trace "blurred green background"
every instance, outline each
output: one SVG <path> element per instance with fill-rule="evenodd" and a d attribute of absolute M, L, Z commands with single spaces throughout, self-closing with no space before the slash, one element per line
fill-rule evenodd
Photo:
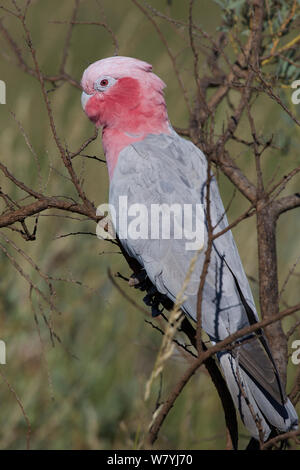
<path fill-rule="evenodd" d="M 50 276 L 81 282 L 54 282 L 57 294 L 55 301 L 62 315 L 43 309 L 61 341 L 53 347 L 47 326 L 40 312 L 37 297 L 32 294 L 38 320 L 37 326 L 30 303 L 28 285 L 0 249 L 0 339 L 5 341 L 7 349 L 7 365 L 1 365 L 1 371 L 19 398 L 31 424 L 30 446 L 34 449 L 116 449 L 137 448 L 141 443 L 155 407 L 159 384 L 155 385 L 150 402 L 144 402 L 145 384 L 150 375 L 161 340 L 159 333 L 146 323 L 142 314 L 125 301 L 108 279 L 107 268 L 126 276 L 130 274 L 125 262 L 114 247 L 89 235 L 79 235 L 56 239 L 61 235 L 77 231 L 96 232 L 93 222 L 62 217 L 64 213 L 52 210 L 40 216 L 36 242 L 27 242 L 8 229 L 0 229 L 3 234 L 13 240 Z M 38 81 L 16 68 L 14 59 L 5 41 L 0 39 L 0 78 L 7 84 L 7 105 L 0 105 L 0 147 L 1 159 L 14 175 L 38 190 L 40 184 L 35 160 L 10 112 L 14 114 L 23 127 L 37 155 L 41 168 L 42 184 L 47 194 L 76 196 L 52 139 Z M 166 98 L 170 119 L 174 126 L 187 127 L 188 114 L 166 50 L 152 26 L 130 0 L 83 0 L 79 8 L 78 21 L 107 21 L 119 41 L 119 55 L 133 56 L 153 63 L 154 71 L 167 83 Z M 223 449 L 226 442 L 223 413 L 214 386 L 202 368 L 189 383 L 164 424 L 155 447 L 161 449 Z M 43 73 L 56 74 L 60 62 L 67 26 L 50 22 L 69 20 L 73 7 L 72 0 L 33 1 L 28 14 L 28 23 Z M 254 108 L 256 125 L 266 138 L 275 134 L 280 151 L 268 150 L 264 159 L 265 180 L 269 181 L 277 170 L 277 179 L 299 162 L 299 130 L 274 102 L 266 98 L 258 99 Z M 60 138 L 73 151 L 95 131 L 81 109 L 80 91 L 67 83 L 49 94 Z M 67 63 L 67 72 L 79 81 L 86 66 L 95 60 L 114 55 L 114 47 L 107 31 L 100 26 L 75 26 Z M 0 376 L 0 449 L 23 449 L 26 445 L 26 423 L 13 392 Z M 281 287 L 299 253 L 300 220 L 296 210 L 282 216 L 278 225 L 279 282 Z M 257 273 L 257 253 L 255 218 L 250 218 L 234 228 L 234 235 L 258 306 Z M 108 179 L 105 164 L 77 157 L 74 167 L 84 179 L 84 187 L 89 197 L 97 205 L 107 201 Z M 183 31 L 158 19 L 173 52 L 177 54 L 178 65 L 191 99 L 195 91 L 191 53 L 183 44 Z M 220 22 L 221 12 L 212 0 L 196 1 L 194 21 L 213 35 Z M 167 392 L 186 367 L 186 362 L 176 353 L 168 362 L 163 375 L 163 394 Z M 151 1 L 151 5 L 181 20 L 188 20 L 188 1 Z M 249 177 L 255 182 L 255 167 L 252 153 L 233 143 L 228 148 Z M 18 20 L 3 12 L 3 22 L 22 49 L 25 57 L 30 60 L 23 33 Z M 47 293 L 47 287 L 31 266 L 1 238 L 1 243 L 42 291 Z M 291 306 L 299 300 L 299 278 L 292 275 L 282 299 Z M 243 197 L 237 194 L 229 211 L 229 219 L 233 220 L 248 206 Z M 217 175 L 225 206 L 231 198 L 233 190 L 231 183 L 221 175 Z M 1 174 L 1 189 L 15 199 L 21 198 L 25 195 L 6 181 Z M 220 130 L 229 112 L 227 103 L 218 110 L 216 131 Z M 290 102 L 291 89 L 285 88 L 281 93 L 288 106 L 299 116 L 299 108 Z M 102 156 L 101 137 L 88 148 L 88 154 Z M 248 440 L 246 429 L 240 427 L 240 446 L 244 448 Z M 246 138 L 250 131 L 242 120 L 238 136 Z M 142 295 L 128 288 L 121 280 L 123 288 L 134 298 L 141 299 Z M 296 365 L 289 364 L 289 388 L 296 371 Z M 287 191 L 296 190 L 300 180 L 295 179 Z M 11 1 L 1 1 L 4 6 L 12 7 Z M 286 319 L 285 330 L 291 326 L 291 319 Z M 34 218 L 28 225 L 33 228 Z M 203 61 L 203 74 L 207 68 Z"/>

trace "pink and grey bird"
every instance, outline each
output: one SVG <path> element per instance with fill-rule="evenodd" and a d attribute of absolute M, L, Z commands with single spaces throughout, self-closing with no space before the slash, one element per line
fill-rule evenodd
<path fill-rule="evenodd" d="M 110 178 L 109 203 L 118 208 L 120 196 L 126 196 L 128 205 L 142 204 L 151 210 L 151 204 L 202 204 L 206 215 L 207 161 L 203 153 L 191 142 L 182 138 L 175 132 L 170 123 L 163 94 L 164 82 L 152 72 L 152 65 L 140 60 L 118 56 L 100 60 L 90 65 L 84 72 L 82 79 L 82 105 L 87 115 L 98 127 L 102 127 L 102 140 Z M 254 438 L 259 439 L 258 429 L 253 414 L 260 420 L 265 440 L 274 432 L 283 432 L 297 427 L 297 415 L 283 388 L 264 334 L 243 337 L 236 348 L 219 352 L 218 358 L 230 392 L 244 424 Z M 211 258 L 202 296 L 202 326 L 214 344 L 238 330 L 258 320 L 253 297 L 231 231 L 227 231 L 214 241 Z M 184 283 L 195 252 L 186 248 L 186 240 L 174 237 L 167 239 L 128 237 L 120 239 L 125 251 L 139 262 L 157 291 L 174 302 Z M 182 307 L 187 316 L 197 321 L 197 296 L 207 243 L 207 224 L 205 219 L 204 245 L 199 254 L 185 291 L 185 300 Z M 213 176 L 210 186 L 210 210 L 212 226 L 217 226 L 217 230 L 223 230 L 228 224 L 216 181 Z"/>

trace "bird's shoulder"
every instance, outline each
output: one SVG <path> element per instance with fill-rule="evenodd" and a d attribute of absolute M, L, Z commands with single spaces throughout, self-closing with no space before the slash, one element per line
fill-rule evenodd
<path fill-rule="evenodd" d="M 129 181 L 136 182 L 137 188 L 142 187 L 144 192 L 146 188 L 150 188 L 167 193 L 176 186 L 178 188 L 190 190 L 196 190 L 198 194 L 206 180 L 207 174 L 207 163 L 204 154 L 191 142 L 182 138 L 173 131 L 171 134 L 160 134 L 158 135 L 150 134 L 140 141 L 131 144 L 123 149 L 120 153 L 112 182 L 117 181 L 118 187 L 123 179 L 127 181 L 127 186 Z"/>

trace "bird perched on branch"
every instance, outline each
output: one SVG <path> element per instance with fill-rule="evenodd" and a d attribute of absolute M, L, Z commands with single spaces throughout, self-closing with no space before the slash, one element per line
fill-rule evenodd
<path fill-rule="evenodd" d="M 258 318 L 251 292 L 231 231 L 227 230 L 228 223 L 217 185 L 204 154 L 191 142 L 182 138 L 175 132 L 170 123 L 163 94 L 164 82 L 152 72 L 152 66 L 146 62 L 132 58 L 117 56 L 100 60 L 90 65 L 84 72 L 82 79 L 82 105 L 86 114 L 98 127 L 102 127 L 102 141 L 107 163 L 110 181 L 109 201 L 118 215 L 114 220 L 115 229 L 126 252 L 140 263 L 152 283 L 160 294 L 165 295 L 174 302 L 180 292 L 184 289 L 182 308 L 186 315 L 197 322 L 197 300 L 201 275 L 208 246 L 210 228 L 214 228 L 213 234 L 224 230 L 224 234 L 214 240 L 211 247 L 210 260 L 203 287 L 201 309 L 201 325 L 214 344 L 240 329 L 256 322 Z M 259 331 L 239 339 L 233 348 L 219 352 L 218 358 L 230 392 L 244 424 L 254 438 L 267 440 L 273 430 L 281 432 L 297 428 L 297 415 L 282 386 L 278 372 L 263 332 Z M 149 216 L 154 206 L 159 208 L 161 216 L 175 213 L 169 227 L 169 237 L 159 232 Z M 196 229 L 183 227 L 185 221 L 196 223 Z M 188 206 L 192 209 L 186 217 L 184 210 Z M 204 209 L 201 213 L 196 210 L 199 205 Z M 163 219 L 155 218 L 155 224 L 159 223 Z M 192 234 L 197 239 L 191 243 Z"/>

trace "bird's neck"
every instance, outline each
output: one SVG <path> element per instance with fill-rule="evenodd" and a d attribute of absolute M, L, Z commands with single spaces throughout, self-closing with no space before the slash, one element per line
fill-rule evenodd
<path fill-rule="evenodd" d="M 142 140 L 149 134 L 171 134 L 171 126 L 169 122 L 165 104 L 153 107 L 150 106 L 142 112 L 137 108 L 135 113 L 131 112 L 127 113 L 121 113 L 109 124 L 104 125 L 102 133 L 102 141 L 104 152 L 106 156 L 107 163 L 110 179 L 112 179 L 113 173 L 118 160 L 119 155 L 122 149 L 134 143 Z"/>

